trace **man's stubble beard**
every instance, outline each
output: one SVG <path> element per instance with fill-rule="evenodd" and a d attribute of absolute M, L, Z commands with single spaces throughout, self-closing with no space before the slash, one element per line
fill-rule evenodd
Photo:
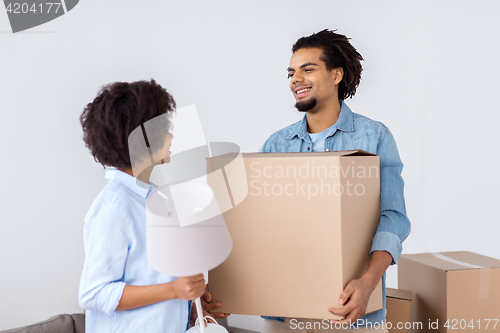
<path fill-rule="evenodd" d="M 307 112 L 314 108 L 316 106 L 317 102 L 316 98 L 312 97 L 314 98 L 309 99 L 309 100 L 297 102 L 295 105 L 298 111 L 303 112 Z"/>

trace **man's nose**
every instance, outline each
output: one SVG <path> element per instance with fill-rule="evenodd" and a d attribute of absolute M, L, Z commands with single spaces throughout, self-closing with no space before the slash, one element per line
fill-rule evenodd
<path fill-rule="evenodd" d="M 292 85 L 296 85 L 295 84 L 303 81 L 303 79 L 302 75 L 298 73 L 293 73 L 295 74 L 291 77 L 291 81 Z"/>

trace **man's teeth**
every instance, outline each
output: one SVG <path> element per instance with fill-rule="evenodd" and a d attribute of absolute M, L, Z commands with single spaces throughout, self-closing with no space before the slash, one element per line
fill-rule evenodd
<path fill-rule="evenodd" d="M 299 90 L 298 89 L 297 94 L 299 94 L 305 92 L 309 90 L 310 90 L 310 88 L 307 88 Z"/>

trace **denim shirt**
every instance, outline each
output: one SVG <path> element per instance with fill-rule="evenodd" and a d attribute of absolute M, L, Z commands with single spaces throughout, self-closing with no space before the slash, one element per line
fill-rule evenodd
<path fill-rule="evenodd" d="M 404 197 L 404 182 L 401 176 L 403 165 L 400 159 L 396 143 L 389 129 L 381 123 L 352 112 L 343 101 L 339 101 L 341 105 L 341 110 L 336 124 L 329 128 L 330 133 L 326 135 L 324 144 L 325 150 L 334 151 L 361 149 L 379 155 L 380 161 L 380 195 L 381 215 L 379 224 L 371 246 L 370 255 L 374 251 L 386 251 L 391 254 L 393 260 L 391 264 L 396 264 L 402 252 L 402 243 L 409 235 L 411 227 L 406 212 Z M 307 119 L 305 115 L 303 119 L 272 134 L 263 145 L 259 152 L 269 153 L 290 152 L 312 152 L 312 142 L 307 129 Z M 361 318 L 365 322 L 382 322 L 385 318 L 385 300 L 386 292 L 385 273 L 382 279 L 383 289 L 383 309 L 367 314 Z M 265 317 L 263 318 L 278 320 L 284 323 L 284 318 L 278 317 Z"/>

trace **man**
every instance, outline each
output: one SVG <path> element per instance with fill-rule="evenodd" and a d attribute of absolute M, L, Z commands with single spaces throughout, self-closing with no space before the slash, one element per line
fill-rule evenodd
<path fill-rule="evenodd" d="M 370 264 L 365 274 L 359 279 L 350 281 L 337 301 L 344 307 L 337 309 L 333 308 L 325 309 L 336 315 L 345 316 L 345 320 L 337 321 L 339 325 L 345 323 L 358 323 L 357 327 L 364 330 L 387 333 L 386 329 L 367 329 L 385 320 L 385 272 L 389 265 L 397 263 L 402 251 L 402 243 L 410 233 L 410 223 L 406 214 L 403 189 L 404 183 L 401 174 L 403 166 L 399 156 L 395 141 L 389 130 L 381 123 L 352 112 L 344 102 L 346 98 L 354 96 L 361 77 L 362 67 L 360 61 L 364 59 L 349 42 L 347 37 L 328 30 L 324 30 L 310 36 L 301 38 L 293 45 L 288 75 L 290 82 L 290 88 L 296 100 L 295 107 L 305 114 L 302 120 L 278 131 L 271 135 L 260 150 L 262 152 L 309 152 L 360 149 L 379 155 L 380 159 L 380 189 L 381 215 L 379 225 L 370 250 Z M 383 309 L 367 314 L 365 312 L 369 297 L 381 278 L 383 282 Z M 263 332 L 277 332 L 292 331 L 290 319 L 267 317 Z M 293 332 L 300 331 L 293 328 Z"/>

